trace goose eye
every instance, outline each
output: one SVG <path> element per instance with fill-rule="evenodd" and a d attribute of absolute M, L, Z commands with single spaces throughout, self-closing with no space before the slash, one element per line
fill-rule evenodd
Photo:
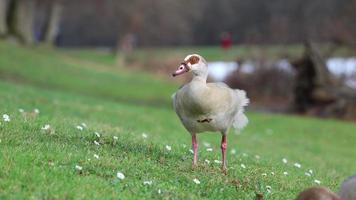
<path fill-rule="evenodd" d="M 182 67 L 178 68 L 181 70 L 184 68 Z"/>

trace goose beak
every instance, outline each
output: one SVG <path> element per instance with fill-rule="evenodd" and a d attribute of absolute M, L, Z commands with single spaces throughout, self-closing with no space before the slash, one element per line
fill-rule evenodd
<path fill-rule="evenodd" d="M 174 77 L 185 73 L 189 71 L 189 70 L 188 66 L 184 63 L 183 65 L 183 62 L 173 74 L 172 72 L 172 76 Z"/>

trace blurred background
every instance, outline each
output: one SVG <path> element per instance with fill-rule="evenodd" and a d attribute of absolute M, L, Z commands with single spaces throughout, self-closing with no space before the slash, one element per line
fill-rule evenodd
<path fill-rule="evenodd" d="M 29 49 L 44 49 L 57 50 L 68 56 L 73 56 L 96 61 L 114 68 L 135 70 L 138 74 L 142 72 L 149 73 L 157 78 L 180 83 L 187 81 L 190 77 L 184 77 L 174 81 L 169 75 L 187 54 L 199 53 L 209 61 L 210 81 L 223 81 L 232 87 L 246 90 L 252 101 L 251 109 L 266 112 L 296 113 L 305 115 L 352 120 L 356 118 L 356 0 L 276 0 L 272 1 L 252 0 L 139 0 L 0 0 L 0 59 L 4 64 L 0 69 L 0 79 L 21 79 L 20 72 L 14 72 L 3 66 L 8 66 L 4 59 L 12 56 L 9 49 L 9 44 L 14 44 Z M 44 81 L 38 84 L 51 84 Z"/>

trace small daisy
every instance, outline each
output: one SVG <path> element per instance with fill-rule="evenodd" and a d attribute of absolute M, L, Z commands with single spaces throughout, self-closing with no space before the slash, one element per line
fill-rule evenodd
<path fill-rule="evenodd" d="M 288 172 L 283 172 L 283 174 L 287 176 L 288 174 Z"/>
<path fill-rule="evenodd" d="M 94 153 L 94 158 L 99 159 L 99 155 L 95 154 Z"/>
<path fill-rule="evenodd" d="M 263 173 L 260 175 L 264 176 L 267 176 L 267 173 Z"/>
<path fill-rule="evenodd" d="M 143 184 L 146 185 L 152 185 L 153 182 L 151 181 L 144 181 Z"/>
<path fill-rule="evenodd" d="M 313 170 L 309 169 L 308 172 L 311 174 L 313 174 Z"/>
<path fill-rule="evenodd" d="M 200 184 L 200 181 L 199 180 L 195 178 L 194 180 L 193 178 L 193 182 L 196 184 Z"/>
<path fill-rule="evenodd" d="M 210 161 L 207 159 L 205 159 L 205 163 L 210 164 Z"/>
<path fill-rule="evenodd" d="M 94 132 L 94 133 L 99 139 L 101 137 L 99 133 L 98 132 Z"/>
<path fill-rule="evenodd" d="M 206 151 L 211 152 L 214 150 L 211 148 L 207 148 Z"/>
<path fill-rule="evenodd" d="M 236 154 L 236 150 L 234 149 L 233 149 L 229 152 L 232 154 Z"/>
<path fill-rule="evenodd" d="M 297 163 L 295 163 L 294 166 L 298 168 L 301 168 L 301 164 Z"/>
<path fill-rule="evenodd" d="M 312 175 L 308 172 L 305 172 L 305 175 L 310 177 Z"/>
<path fill-rule="evenodd" d="M 86 123 L 81 123 L 81 125 L 83 128 L 87 128 L 87 127 Z"/>
<path fill-rule="evenodd" d="M 220 164 L 223 162 L 219 160 L 214 160 L 215 163 Z"/>
<path fill-rule="evenodd" d="M 211 146 L 210 143 L 204 141 L 203 144 L 205 147 L 210 147 Z"/>
<path fill-rule="evenodd" d="M 161 194 L 161 189 L 158 189 L 157 193 L 160 194 Z"/>
<path fill-rule="evenodd" d="M 316 179 L 315 178 L 314 182 L 320 185 L 321 183 L 321 181 Z"/>
<path fill-rule="evenodd" d="M 194 154 L 194 151 L 191 149 L 189 149 L 190 153 Z"/>
<path fill-rule="evenodd" d="M 165 146 L 166 150 L 171 151 L 172 147 L 171 149 L 171 146 L 167 145 Z"/>
<path fill-rule="evenodd" d="M 10 122 L 11 120 L 9 116 L 10 115 L 4 114 L 3 115 L 3 120 L 6 122 Z"/>
<path fill-rule="evenodd" d="M 287 164 L 288 162 L 289 161 L 285 158 L 282 159 L 282 160 L 284 164 Z"/>
<path fill-rule="evenodd" d="M 118 137 L 117 136 L 113 136 L 114 141 L 115 140 L 118 140 Z"/>
<path fill-rule="evenodd" d="M 272 190 L 271 186 L 267 185 L 266 188 L 267 192 L 270 193 L 271 193 L 271 188 Z"/>
<path fill-rule="evenodd" d="M 117 178 L 121 179 L 121 180 L 125 179 L 125 175 L 123 173 L 119 172 L 117 172 Z"/>
<path fill-rule="evenodd" d="M 44 130 L 49 130 L 51 128 L 49 124 L 44 125 L 41 129 Z"/>
<path fill-rule="evenodd" d="M 39 109 L 35 108 L 34 111 L 37 115 L 38 114 L 40 113 Z"/>
<path fill-rule="evenodd" d="M 79 125 L 77 125 L 76 128 L 81 131 L 83 130 L 83 127 Z"/>
<path fill-rule="evenodd" d="M 95 140 L 94 139 L 94 144 L 99 146 L 101 144 Z"/>
<path fill-rule="evenodd" d="M 246 169 L 246 166 L 243 164 L 239 165 L 244 169 Z"/>
<path fill-rule="evenodd" d="M 142 137 L 145 139 L 149 136 L 145 133 L 142 133 Z"/>
<path fill-rule="evenodd" d="M 82 166 L 76 165 L 75 168 L 76 169 L 80 171 L 84 168 L 80 167 Z"/>
<path fill-rule="evenodd" d="M 255 155 L 256 160 L 257 159 L 260 159 L 260 156 L 259 155 Z"/>
<path fill-rule="evenodd" d="M 17 110 L 20 112 L 21 113 L 25 112 L 24 111 L 24 109 L 21 108 Z"/>

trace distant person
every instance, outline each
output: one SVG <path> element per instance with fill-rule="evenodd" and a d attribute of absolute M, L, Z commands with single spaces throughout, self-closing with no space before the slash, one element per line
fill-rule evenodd
<path fill-rule="evenodd" d="M 345 180 L 342 184 L 340 188 L 339 193 L 341 200 L 356 200 L 356 175 L 353 175 Z"/>
<path fill-rule="evenodd" d="M 230 48 L 232 44 L 232 39 L 230 33 L 226 32 L 222 32 L 224 33 L 221 33 L 220 40 L 220 45 L 222 49 L 226 50 Z"/>
<path fill-rule="evenodd" d="M 336 194 L 332 192 L 328 189 L 324 187 L 312 187 L 307 189 L 302 192 L 297 196 L 296 200 L 340 200 L 340 199 Z"/>

